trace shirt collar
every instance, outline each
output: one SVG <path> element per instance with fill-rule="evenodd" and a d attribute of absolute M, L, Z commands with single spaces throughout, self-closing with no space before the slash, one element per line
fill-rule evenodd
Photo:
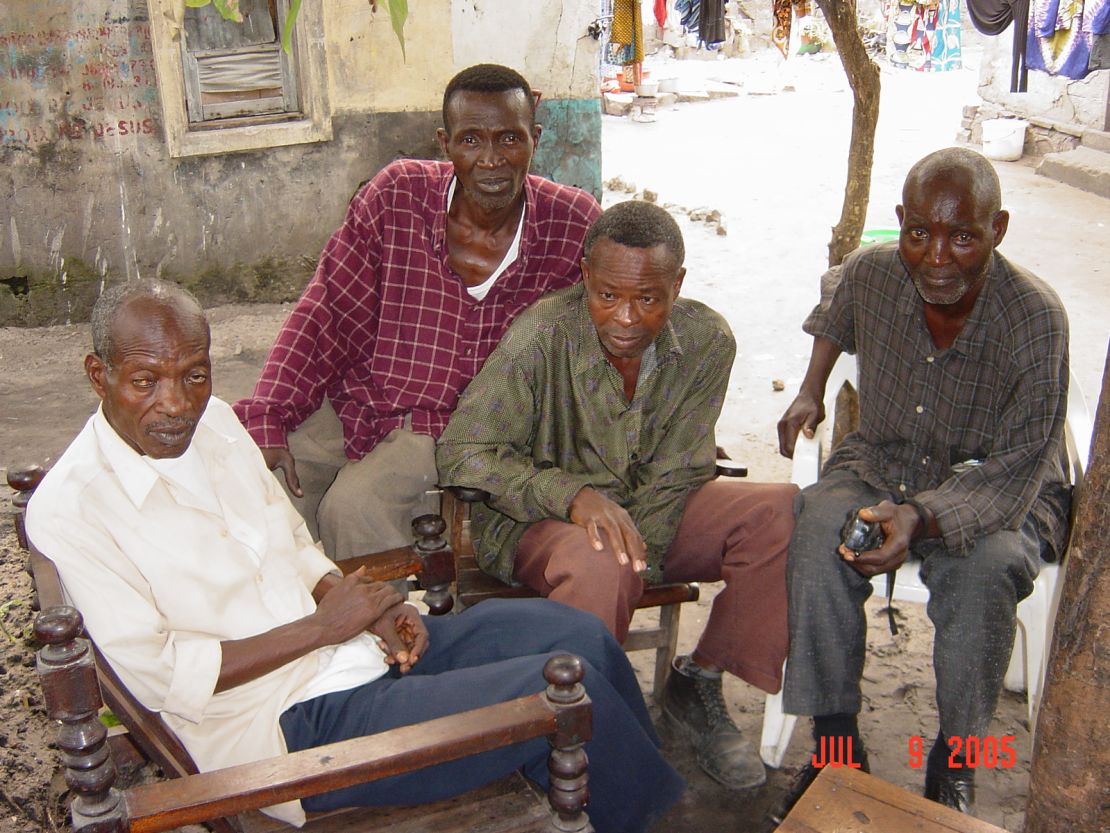
<path fill-rule="evenodd" d="M 159 480 L 166 480 L 145 461 L 144 457 L 130 447 L 107 420 L 101 403 L 93 417 L 93 426 L 99 450 L 109 467 L 116 475 L 123 489 L 137 509 L 141 507 Z M 224 434 L 208 425 L 203 414 L 192 439 L 204 456 L 210 453 L 218 454 L 236 440 L 232 437 Z"/>

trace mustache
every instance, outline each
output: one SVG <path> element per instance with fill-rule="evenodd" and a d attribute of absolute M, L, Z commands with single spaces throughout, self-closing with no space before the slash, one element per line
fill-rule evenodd
<path fill-rule="evenodd" d="M 145 427 L 145 432 L 149 434 L 166 431 L 175 432 L 185 429 L 192 430 L 197 424 L 199 420 L 191 418 L 181 418 L 177 419 L 166 420 L 156 423 L 150 424 Z"/>

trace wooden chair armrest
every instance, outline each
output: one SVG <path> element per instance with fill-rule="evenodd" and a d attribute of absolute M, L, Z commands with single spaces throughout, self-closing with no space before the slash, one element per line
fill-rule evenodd
<path fill-rule="evenodd" d="M 700 596 L 700 588 L 698 583 L 681 583 L 654 585 L 646 587 L 637 608 L 643 608 L 697 601 Z"/>
<path fill-rule="evenodd" d="M 465 757 L 533 738 L 555 734 L 561 722 L 572 720 L 579 730 L 578 742 L 584 742 L 589 736 L 589 700 L 585 697 L 572 707 L 574 715 L 553 711 L 546 694 L 538 694 L 373 735 L 293 753 L 277 758 L 133 788 L 122 793 L 125 811 L 132 833 L 155 833 L 325 792 Z"/>
<path fill-rule="evenodd" d="M 745 477 L 749 474 L 747 466 L 738 462 L 727 459 L 716 459 L 716 475 L 726 477 Z"/>
<path fill-rule="evenodd" d="M 481 489 L 458 486 L 449 486 L 445 489 L 450 492 L 458 499 L 464 503 L 485 503 L 493 496 L 489 492 Z"/>
<path fill-rule="evenodd" d="M 412 575 L 419 575 L 423 568 L 423 563 L 419 554 L 410 546 L 389 550 L 337 561 L 336 565 L 344 575 L 348 575 L 365 566 L 367 577 L 377 581 L 389 581 L 406 578 Z"/>

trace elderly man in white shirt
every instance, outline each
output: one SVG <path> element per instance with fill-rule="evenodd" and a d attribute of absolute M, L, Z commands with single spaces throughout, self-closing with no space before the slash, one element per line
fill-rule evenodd
<path fill-rule="evenodd" d="M 102 405 L 39 487 L 27 510 L 28 535 L 59 569 L 66 594 L 82 612 L 89 632 L 129 688 L 147 707 L 160 712 L 204 771 L 376 732 L 536 692 L 543 687 L 542 666 L 553 653 L 572 652 L 584 659 L 586 687 L 594 703 L 594 738 L 587 746 L 591 764 L 589 813 L 597 831 L 645 831 L 681 793 L 684 783 L 662 757 L 635 678 L 621 649 L 596 618 L 548 601 L 487 602 L 459 616 L 424 619 L 389 586 L 358 574 L 342 578 L 316 545 L 228 405 L 212 397 L 208 324 L 196 300 L 172 283 L 137 281 L 108 289 L 93 312 L 93 349 L 84 366 Z M 305 812 L 342 806 L 433 801 L 480 786 L 517 769 L 546 786 L 546 742 L 539 739 L 449 764 L 270 808 L 270 814 L 300 825 Z"/>

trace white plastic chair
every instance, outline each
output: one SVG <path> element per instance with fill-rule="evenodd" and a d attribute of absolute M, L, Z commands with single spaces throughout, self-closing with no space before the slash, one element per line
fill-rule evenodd
<path fill-rule="evenodd" d="M 1043 563 L 1035 583 L 1033 593 L 1018 605 L 1015 644 L 1004 680 L 1006 689 L 1029 692 L 1027 699 L 1030 730 L 1035 726 L 1036 713 L 1039 707 L 1049 644 L 1062 584 L 1062 565 Z M 816 481 L 821 466 L 828 453 L 837 394 L 845 383 L 856 386 L 856 364 L 854 356 L 842 354 L 831 372 L 826 388 L 826 419 L 818 426 L 814 438 L 810 440 L 799 434 L 793 456 L 792 481 L 802 488 Z M 1085 473 L 1092 434 L 1092 421 L 1083 393 L 1073 373 L 1071 377 L 1065 431 L 1065 439 L 1073 484 L 1081 484 Z M 797 717 L 783 713 L 781 693 L 767 696 L 760 748 L 765 765 L 776 768 L 782 764 Z M 928 601 L 928 590 L 918 575 L 917 561 L 904 564 L 896 573 L 894 600 L 924 603 Z M 885 577 L 879 575 L 873 579 L 876 593 L 885 594 Z"/>

